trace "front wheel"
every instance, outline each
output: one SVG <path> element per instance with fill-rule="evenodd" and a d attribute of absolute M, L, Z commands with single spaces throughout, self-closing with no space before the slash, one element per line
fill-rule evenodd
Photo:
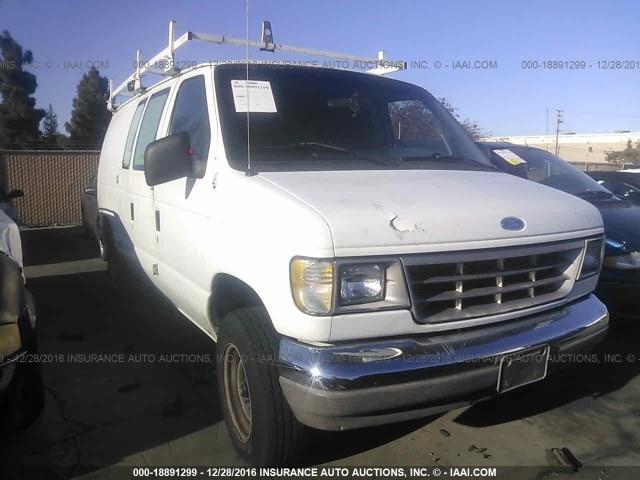
<path fill-rule="evenodd" d="M 217 345 L 217 376 L 218 390 L 226 424 L 234 447 L 238 453 L 252 464 L 261 465 L 287 465 L 293 462 L 301 444 L 304 428 L 296 419 L 288 405 L 280 388 L 276 363 L 278 351 L 278 340 L 266 310 L 262 307 L 251 307 L 230 313 L 224 320 L 220 329 Z"/>

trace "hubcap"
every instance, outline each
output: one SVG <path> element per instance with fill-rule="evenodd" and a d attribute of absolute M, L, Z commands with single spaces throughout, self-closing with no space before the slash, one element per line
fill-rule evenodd
<path fill-rule="evenodd" d="M 236 346 L 232 344 L 227 344 L 224 352 L 223 367 L 223 382 L 227 407 L 232 424 L 241 441 L 245 442 L 249 439 L 251 432 L 251 403 L 249 387 L 243 362 L 239 352 Z"/>

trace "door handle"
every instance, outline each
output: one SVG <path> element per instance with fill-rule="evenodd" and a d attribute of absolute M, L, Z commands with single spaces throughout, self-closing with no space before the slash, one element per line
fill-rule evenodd
<path fill-rule="evenodd" d="M 134 204 L 132 201 L 130 204 L 130 218 L 133 222 L 135 219 Z"/>
<path fill-rule="evenodd" d="M 155 225 L 156 231 L 160 232 L 160 212 L 159 210 L 155 210 Z"/>

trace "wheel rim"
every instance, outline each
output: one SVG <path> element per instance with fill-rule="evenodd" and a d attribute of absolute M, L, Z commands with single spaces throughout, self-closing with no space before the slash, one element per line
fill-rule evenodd
<path fill-rule="evenodd" d="M 228 344 L 225 348 L 224 355 L 223 381 L 224 385 L 226 403 L 231 422 L 239 438 L 242 442 L 246 442 L 250 438 L 252 421 L 251 412 L 251 401 L 248 380 L 241 356 L 236 346 L 232 344 Z"/>

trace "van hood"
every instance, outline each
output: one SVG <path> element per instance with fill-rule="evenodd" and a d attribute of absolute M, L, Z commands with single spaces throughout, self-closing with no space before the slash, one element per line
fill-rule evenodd
<path fill-rule="evenodd" d="M 513 239 L 575 233 L 602 228 L 602 218 L 595 207 L 576 197 L 505 173 L 451 170 L 366 170 L 360 171 L 260 172 L 262 178 L 306 203 L 324 218 L 331 231 L 336 256 L 382 253 L 404 253 L 452 248 L 452 244 L 480 244 L 485 241 L 493 241 L 491 246 L 519 244 Z M 500 223 L 507 217 L 518 217 L 524 221 L 524 229 L 517 231 L 505 230 Z"/>

